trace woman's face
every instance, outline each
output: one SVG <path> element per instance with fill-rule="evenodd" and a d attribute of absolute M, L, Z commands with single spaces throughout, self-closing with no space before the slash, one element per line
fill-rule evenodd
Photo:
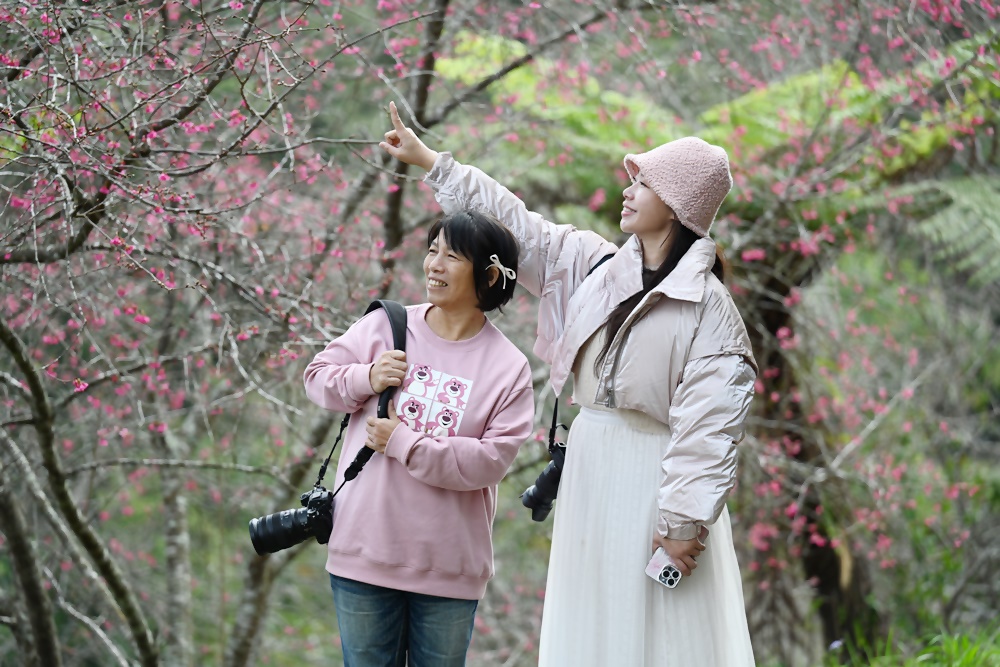
<path fill-rule="evenodd" d="M 624 200 L 620 226 L 623 232 L 635 234 L 645 241 L 649 241 L 660 235 L 668 233 L 671 228 L 671 222 L 675 217 L 673 212 L 646 183 L 640 171 L 633 183 L 623 191 Z"/>
<path fill-rule="evenodd" d="M 435 241 L 431 243 L 423 264 L 426 280 L 426 288 L 429 302 L 446 310 L 456 310 L 479 307 L 473 276 L 473 265 L 471 261 L 449 247 L 442 229 Z"/>

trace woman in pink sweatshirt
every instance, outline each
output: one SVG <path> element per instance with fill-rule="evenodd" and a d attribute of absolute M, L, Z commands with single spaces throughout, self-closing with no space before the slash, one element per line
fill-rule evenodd
<path fill-rule="evenodd" d="M 428 303 L 407 307 L 406 353 L 394 350 L 386 313 L 377 310 L 361 319 L 317 355 L 305 370 L 304 383 L 309 399 L 328 410 L 355 413 L 348 426 L 337 474 L 339 486 L 349 463 L 365 445 L 378 452 L 337 497 L 327 559 L 346 667 L 381 665 L 441 666 L 464 665 L 478 602 L 494 572 L 491 535 L 498 485 L 533 427 L 534 403 L 528 359 L 484 315 L 510 301 L 516 282 L 518 245 L 509 231 L 488 215 L 463 210 L 446 217 L 430 228 L 424 268 Z M 398 388 L 387 419 L 375 418 L 378 394 L 388 387 Z"/>

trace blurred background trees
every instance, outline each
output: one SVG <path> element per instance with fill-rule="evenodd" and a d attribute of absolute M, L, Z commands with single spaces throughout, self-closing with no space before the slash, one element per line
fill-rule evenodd
<path fill-rule="evenodd" d="M 328 448 L 339 417 L 314 410 L 299 387 L 303 364 L 380 294 L 415 303 L 423 299 L 421 260 L 426 226 L 439 212 L 426 186 L 377 149 L 390 99 L 429 145 L 483 168 L 551 219 L 617 236 L 623 155 L 695 133 L 729 150 L 736 184 L 714 229 L 731 262 L 731 288 L 752 333 L 762 376 L 732 507 L 758 663 L 803 666 L 889 654 L 900 664 L 938 634 L 938 664 L 995 664 L 952 660 L 969 642 L 983 655 L 997 632 L 1000 486 L 997 461 L 1000 354 L 993 342 L 1000 326 L 999 5 L 991 0 L 636 3 L 565 0 L 482 4 L 461 0 L 353 2 L 0 1 L 0 279 L 0 653 L 4 665 L 334 665 L 340 657 L 320 547 L 311 542 L 264 559 L 253 554 L 245 527 L 250 517 L 296 506 Z M 541 428 L 504 483 L 496 528 L 497 575 L 480 609 L 470 665 L 534 665 L 551 523 L 533 525 L 516 498 L 542 465 Z M 497 324 L 530 354 L 535 303 L 522 293 Z M 536 358 L 540 425 L 553 403 Z"/>

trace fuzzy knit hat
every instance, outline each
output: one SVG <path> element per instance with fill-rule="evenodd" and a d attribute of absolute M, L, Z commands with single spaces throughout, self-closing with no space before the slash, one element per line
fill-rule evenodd
<path fill-rule="evenodd" d="M 733 184 L 726 151 L 722 148 L 708 143 L 697 137 L 686 137 L 662 145 L 650 151 L 640 154 L 629 154 L 624 157 L 624 163 L 630 177 L 634 180 L 640 171 L 649 187 L 674 211 L 681 223 L 702 237 L 707 237 L 711 226 L 723 201 L 731 189 Z"/>

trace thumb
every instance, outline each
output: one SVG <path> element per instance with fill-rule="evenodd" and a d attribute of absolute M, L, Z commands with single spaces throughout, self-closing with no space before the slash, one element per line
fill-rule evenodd
<path fill-rule="evenodd" d="M 392 145 L 384 141 L 379 142 L 379 147 L 388 153 L 393 157 L 399 158 L 400 148 Z"/>

